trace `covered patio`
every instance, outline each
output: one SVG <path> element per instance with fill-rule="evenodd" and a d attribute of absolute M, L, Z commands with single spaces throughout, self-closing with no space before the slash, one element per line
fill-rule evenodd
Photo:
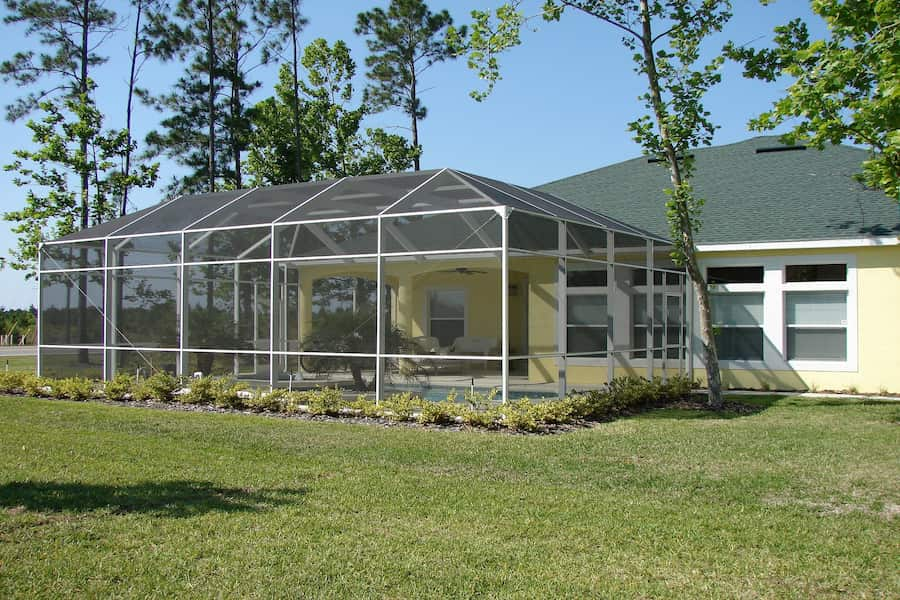
<path fill-rule="evenodd" d="M 548 194 L 451 169 L 443 169 L 195 195 L 187 195 L 41 245 L 38 371 L 43 375 L 109 378 L 120 372 L 145 375 L 160 369 L 176 375 L 227 375 L 262 386 L 301 388 L 324 384 L 381 398 L 396 391 L 411 391 L 425 397 L 445 397 L 448 391 L 498 389 L 497 400 L 518 396 L 551 397 L 602 385 L 617 375 L 665 376 L 686 371 L 689 330 L 685 274 L 669 260 L 670 242 Z"/>

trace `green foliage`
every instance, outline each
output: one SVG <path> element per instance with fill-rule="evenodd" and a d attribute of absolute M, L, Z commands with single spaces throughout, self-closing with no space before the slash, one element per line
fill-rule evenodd
<path fill-rule="evenodd" d="M 12 231 L 18 235 L 18 248 L 12 251 L 11 268 L 27 271 L 28 278 L 35 275 L 39 245 L 44 239 L 61 236 L 105 221 L 117 216 L 116 196 L 121 195 L 125 187 L 152 187 L 156 179 L 158 165 L 143 165 L 126 177 L 119 169 L 122 157 L 133 146 L 125 130 L 103 130 L 103 116 L 88 94 L 63 99 L 61 104 L 47 101 L 38 104 L 44 114 L 41 121 L 30 120 L 27 124 L 37 149 L 13 151 L 14 161 L 4 166 L 4 171 L 14 172 L 13 183 L 27 190 L 24 208 L 4 213 L 4 219 L 13 223 Z M 78 189 L 71 189 L 71 174 L 79 177 Z"/>
<path fill-rule="evenodd" d="M 54 380 L 52 384 L 52 395 L 57 398 L 78 401 L 84 401 L 94 396 L 94 384 L 92 380 L 80 377 L 72 377 Z"/>
<path fill-rule="evenodd" d="M 288 403 L 293 394 L 284 388 L 275 388 L 270 391 L 261 389 L 256 390 L 252 396 L 243 400 L 243 405 L 252 410 L 270 412 L 286 412 Z"/>
<path fill-rule="evenodd" d="M 540 427 L 533 408 L 533 403 L 526 398 L 514 401 L 510 401 L 502 406 L 500 410 L 502 416 L 503 424 L 510 429 L 525 431 L 535 431 Z"/>
<path fill-rule="evenodd" d="M 171 401 L 173 396 L 174 391 L 180 387 L 178 379 L 166 372 L 162 371 L 157 371 L 156 373 L 134 385 L 133 394 L 134 398 L 139 401 L 154 400 L 165 402 Z"/>
<path fill-rule="evenodd" d="M 15 343 L 24 337 L 27 341 L 33 341 L 36 324 L 36 317 L 37 309 L 33 306 L 28 309 L 10 309 L 0 308 L 0 335 L 7 335 L 11 336 L 11 343 Z"/>
<path fill-rule="evenodd" d="M 409 421 L 413 419 L 414 413 L 422 409 L 428 403 L 411 392 L 404 392 L 390 395 L 383 400 L 380 404 L 382 411 L 381 415 L 390 420 L 399 421 Z"/>
<path fill-rule="evenodd" d="M 11 58 L 0 63 L 0 75 L 4 81 L 21 90 L 27 90 L 27 94 L 6 107 L 8 121 L 15 121 L 36 109 L 40 103 L 56 94 L 71 97 L 84 93 L 90 88 L 87 80 L 93 68 L 106 62 L 107 58 L 96 53 L 97 48 L 118 21 L 116 13 L 94 0 L 86 3 L 61 0 L 5 0 L 7 12 L 3 19 L 5 25 L 24 24 L 26 37 L 36 37 L 41 49 L 37 52 L 35 44 L 27 44 L 28 49 L 16 51 Z"/>
<path fill-rule="evenodd" d="M 433 14 L 423 0 L 391 0 L 387 10 L 377 7 L 357 15 L 356 34 L 368 36 L 367 45 L 371 55 L 365 60 L 369 70 L 366 75 L 372 82 L 366 89 L 367 97 L 371 99 L 376 109 L 398 108 L 411 118 L 412 145 L 417 151 L 415 157 L 415 170 L 419 170 L 419 156 L 418 121 L 426 117 L 427 111 L 419 96 L 419 84 L 423 73 L 436 63 L 455 58 L 453 50 L 443 35 L 452 25 L 453 21 L 447 9 Z M 466 27 L 454 29 L 454 40 L 457 44 L 465 37 Z"/>
<path fill-rule="evenodd" d="M 245 382 L 239 382 L 231 378 L 215 378 L 212 389 L 213 401 L 216 406 L 224 408 L 239 409 L 244 407 L 247 385 Z"/>
<path fill-rule="evenodd" d="M 784 138 L 790 144 L 799 140 L 820 149 L 827 144 L 839 144 L 845 140 L 871 148 L 871 157 L 864 162 L 858 179 L 870 187 L 883 190 L 891 197 L 900 201 L 900 87 L 900 4 L 893 0 L 818 0 L 812 3 L 812 10 L 828 24 L 828 39 L 812 40 L 806 24 L 800 18 L 775 28 L 775 47 L 757 50 L 729 43 L 725 51 L 729 57 L 744 64 L 744 76 L 770 82 L 786 76 L 794 80 L 783 97 L 775 101 L 772 108 L 750 121 L 750 127 L 759 130 L 771 130 L 787 122 L 794 126 Z"/>
<path fill-rule="evenodd" d="M 48 397 L 51 393 L 53 380 L 48 378 L 38 376 L 32 373 L 28 373 L 23 376 L 21 383 L 23 392 L 28 396 L 39 397 Z"/>
<path fill-rule="evenodd" d="M 451 424 L 456 422 L 456 416 L 461 416 L 466 407 L 450 400 L 435 402 L 424 402 L 420 409 L 417 419 L 418 422 L 432 424 Z"/>
<path fill-rule="evenodd" d="M 418 153 L 402 136 L 388 133 L 382 129 L 366 129 L 364 135 L 361 131 L 362 119 L 372 111 L 366 100 L 354 106 L 352 79 L 357 68 L 345 43 L 339 40 L 331 46 L 322 38 L 314 40 L 304 51 L 301 64 L 306 70 L 306 80 L 299 80 L 295 95 L 292 66 L 284 64 L 279 71 L 279 80 L 275 87 L 275 95 L 258 103 L 253 109 L 253 130 L 248 157 L 248 166 L 257 183 L 270 185 L 337 177 L 365 175 L 407 170 Z"/>
<path fill-rule="evenodd" d="M 112 401 L 123 401 L 132 395 L 134 386 L 134 380 L 130 375 L 120 372 L 115 375 L 111 380 L 106 381 L 103 385 L 103 391 L 106 398 Z"/>
<path fill-rule="evenodd" d="M 337 387 L 319 387 L 312 390 L 305 391 L 298 394 L 298 402 L 306 404 L 309 413 L 315 415 L 338 415 L 341 409 L 345 406 L 343 398 L 343 393 L 341 389 Z"/>
<path fill-rule="evenodd" d="M 188 383 L 187 391 L 179 395 L 178 402 L 189 404 L 212 404 L 214 400 L 214 386 L 215 378 L 210 376 L 204 376 L 196 378 L 192 378 Z"/>
<path fill-rule="evenodd" d="M 371 418 L 380 416 L 382 411 L 381 407 L 372 400 L 363 395 L 359 395 L 356 400 L 352 401 L 347 404 L 347 407 L 356 412 L 362 416 Z"/>
<path fill-rule="evenodd" d="M 23 390 L 26 377 L 32 377 L 33 375 L 20 371 L 11 371 L 9 372 L 0 372 L 0 393 L 15 393 Z"/>

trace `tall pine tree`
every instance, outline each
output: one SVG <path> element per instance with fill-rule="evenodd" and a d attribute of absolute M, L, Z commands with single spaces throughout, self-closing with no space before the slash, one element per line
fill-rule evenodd
<path fill-rule="evenodd" d="M 367 45 L 372 54 L 365 60 L 369 70 L 366 76 L 373 81 L 365 90 L 376 108 L 400 108 L 410 119 L 411 140 L 414 148 L 419 148 L 419 121 L 427 116 L 427 110 L 421 100 L 420 82 L 423 73 L 436 63 L 455 58 L 445 39 L 445 34 L 454 21 L 446 9 L 433 14 L 422 0 L 392 0 L 387 10 L 377 8 L 361 13 L 357 17 L 356 34 L 368 36 Z M 414 162 L 415 171 L 420 169 L 420 162 L 418 154 Z M 465 26 L 456 30 L 458 36 L 465 35 Z"/>

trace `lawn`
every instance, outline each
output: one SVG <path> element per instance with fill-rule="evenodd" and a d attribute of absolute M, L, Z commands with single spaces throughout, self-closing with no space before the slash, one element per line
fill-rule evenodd
<path fill-rule="evenodd" d="M 747 417 L 681 410 L 659 410 L 568 434 L 531 436 L 299 421 L 260 416 L 204 414 L 18 398 L 0 398 L 0 597 L 473 597 L 899 597 L 900 403 L 759 397 L 760 412 Z"/>
<path fill-rule="evenodd" d="M 15 355 L 11 356 L 0 356 L 0 370 L 8 368 L 9 371 L 25 371 L 34 372 L 36 368 L 36 359 L 34 355 Z"/>

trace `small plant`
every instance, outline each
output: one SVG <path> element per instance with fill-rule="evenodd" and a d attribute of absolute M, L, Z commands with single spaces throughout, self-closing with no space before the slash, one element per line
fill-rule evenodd
<path fill-rule="evenodd" d="M 249 409 L 262 412 L 285 412 L 291 392 L 283 388 L 275 388 L 269 391 L 269 390 L 258 389 L 252 396 L 243 400 L 243 404 Z"/>
<path fill-rule="evenodd" d="M 421 409 L 417 418 L 418 422 L 422 423 L 439 424 L 447 424 L 454 423 L 460 412 L 461 405 L 447 400 L 438 402 L 425 402 Z"/>
<path fill-rule="evenodd" d="M 23 372 L 0 372 L 0 393 L 13 393 L 21 391 L 23 388 L 23 380 L 27 374 Z"/>
<path fill-rule="evenodd" d="M 115 401 L 123 401 L 131 397 L 134 385 L 132 377 L 125 373 L 119 372 L 110 380 L 106 381 L 103 385 L 103 391 L 104 395 L 108 400 Z"/>
<path fill-rule="evenodd" d="M 133 393 L 134 398 L 138 400 L 156 400 L 164 402 L 168 402 L 172 400 L 173 393 L 179 387 L 179 383 L 177 379 L 169 373 L 162 371 L 159 371 L 134 386 Z"/>
<path fill-rule="evenodd" d="M 204 376 L 190 379 L 187 391 L 183 393 L 179 396 L 179 402 L 187 404 L 211 404 L 214 399 L 214 379 L 210 376 Z"/>
<path fill-rule="evenodd" d="M 74 401 L 83 401 L 92 397 L 94 392 L 94 386 L 93 381 L 80 377 L 70 377 L 57 380 L 53 382 L 52 389 L 53 396 L 60 399 L 66 399 Z"/>
<path fill-rule="evenodd" d="M 343 398 L 343 394 L 340 388 L 336 387 L 331 388 L 325 387 L 301 392 L 299 400 L 307 405 L 310 414 L 319 415 L 338 415 L 341 409 L 344 405 Z"/>
<path fill-rule="evenodd" d="M 859 388 L 855 385 L 852 385 L 847 387 L 847 392 L 852 395 L 855 395 L 859 393 Z"/>
<path fill-rule="evenodd" d="M 495 406 L 482 409 L 463 406 L 460 414 L 465 424 L 474 427 L 493 429 L 497 427 L 501 419 L 500 408 Z"/>
<path fill-rule="evenodd" d="M 212 387 L 212 394 L 214 404 L 219 407 L 237 409 L 243 408 L 247 387 L 246 383 L 223 377 L 214 379 Z"/>
<path fill-rule="evenodd" d="M 28 373 L 22 379 L 22 389 L 26 395 L 36 397 L 46 397 L 50 395 L 51 391 L 51 379 L 42 377 Z"/>
<path fill-rule="evenodd" d="M 879 389 L 878 394 L 881 396 L 888 396 L 890 392 L 886 386 L 881 386 Z"/>
<path fill-rule="evenodd" d="M 365 395 L 360 394 L 357 399 L 348 403 L 347 407 L 354 411 L 358 411 L 360 415 L 371 418 L 381 416 L 383 410 L 374 401 L 369 399 Z"/>
<path fill-rule="evenodd" d="M 383 410 L 382 415 L 390 420 L 399 421 L 407 421 L 412 420 L 415 411 L 420 410 L 425 406 L 425 401 L 410 392 L 393 394 L 384 399 L 381 404 Z"/>
<path fill-rule="evenodd" d="M 760 387 L 762 390 L 767 392 L 771 390 L 771 383 L 767 381 L 763 381 Z"/>
<path fill-rule="evenodd" d="M 529 399 L 525 398 L 516 401 L 511 401 L 502 406 L 500 410 L 503 416 L 502 421 L 507 428 L 524 431 L 535 431 L 539 429 L 539 424 L 534 411 L 532 403 Z"/>
<path fill-rule="evenodd" d="M 820 389 L 818 384 L 814 382 L 809 385 L 809 391 L 815 393 L 817 393 Z"/>
<path fill-rule="evenodd" d="M 575 404 L 568 398 L 563 399 L 549 400 L 533 404 L 531 410 L 535 420 L 547 424 L 567 424 L 572 422 L 575 414 Z"/>

